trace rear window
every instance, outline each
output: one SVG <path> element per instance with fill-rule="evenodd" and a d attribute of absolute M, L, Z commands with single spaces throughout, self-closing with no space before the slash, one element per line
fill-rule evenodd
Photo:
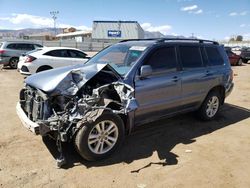
<path fill-rule="evenodd" d="M 200 50 L 200 48 L 195 46 L 179 46 L 180 56 L 182 64 L 183 69 L 196 68 L 202 67 L 203 65 Z"/>
<path fill-rule="evenodd" d="M 2 47 L 3 43 L 0 43 L 0 49 Z"/>
<path fill-rule="evenodd" d="M 70 57 L 75 58 L 85 58 L 86 56 L 87 55 L 79 51 L 75 50 L 68 50 L 68 52 L 70 56 Z"/>
<path fill-rule="evenodd" d="M 218 48 L 214 47 L 206 47 L 206 49 L 205 47 L 208 58 L 208 65 L 213 66 L 219 65 L 223 65 L 224 63 L 223 59 L 220 54 L 218 50 Z"/>
<path fill-rule="evenodd" d="M 67 50 L 53 50 L 51 51 L 50 51 L 44 54 L 45 55 L 56 57 L 69 57 Z"/>
<path fill-rule="evenodd" d="M 29 51 L 34 49 L 34 48 L 33 44 L 18 43 L 12 43 L 6 46 L 8 47 L 6 48 L 10 49 L 21 50 L 25 50 Z"/>

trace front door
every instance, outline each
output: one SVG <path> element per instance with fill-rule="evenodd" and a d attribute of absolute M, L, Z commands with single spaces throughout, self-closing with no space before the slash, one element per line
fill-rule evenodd
<path fill-rule="evenodd" d="M 145 122 L 150 121 L 161 116 L 164 116 L 170 113 L 174 113 L 180 105 L 181 101 L 181 85 L 180 74 L 177 70 L 177 65 L 176 48 L 166 46 L 155 49 L 149 56 L 144 63 L 144 65 L 150 65 L 152 68 L 152 74 L 146 78 L 137 78 L 135 81 L 135 97 L 139 104 L 139 108 L 135 112 L 135 124 L 140 124 Z"/>

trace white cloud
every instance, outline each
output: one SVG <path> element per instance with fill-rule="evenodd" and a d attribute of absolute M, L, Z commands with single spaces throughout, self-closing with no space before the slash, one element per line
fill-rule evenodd
<path fill-rule="evenodd" d="M 191 11 L 196 9 L 199 7 L 196 5 L 193 5 L 189 6 L 183 7 L 182 6 L 181 11 Z"/>
<path fill-rule="evenodd" d="M 142 26 L 141 27 L 146 31 L 153 32 L 158 32 L 156 31 L 160 32 L 165 35 L 172 29 L 172 26 L 168 25 L 154 26 L 151 25 L 151 23 L 144 23 L 140 25 Z"/>
<path fill-rule="evenodd" d="M 9 22 L 13 24 L 22 28 L 25 27 L 29 26 L 38 28 L 41 27 L 52 27 L 54 26 L 54 22 L 52 18 L 38 16 L 26 14 L 13 14 L 9 17 L 0 17 L 0 21 L 5 21 Z M 93 29 L 91 28 L 83 25 L 79 26 L 75 26 L 68 24 L 61 23 L 57 23 L 56 26 L 56 27 L 63 28 L 73 27 L 80 30 L 90 31 Z M 16 28 L 18 27 L 14 27 Z"/>
<path fill-rule="evenodd" d="M 247 15 L 248 11 L 244 11 L 240 13 L 238 14 L 242 16 L 243 16 Z"/>
<path fill-rule="evenodd" d="M 241 12 L 233 12 L 229 13 L 229 16 L 244 16 L 248 14 L 248 11 L 243 11 Z"/>
<path fill-rule="evenodd" d="M 199 14 L 203 13 L 203 10 L 201 9 L 198 10 L 193 12 L 195 14 Z"/>
<path fill-rule="evenodd" d="M 244 24 L 241 24 L 240 27 L 246 27 L 248 25 Z"/>
<path fill-rule="evenodd" d="M 239 14 L 236 12 L 232 12 L 228 15 L 231 16 L 237 16 Z"/>
<path fill-rule="evenodd" d="M 188 12 L 190 14 L 199 14 L 203 13 L 203 10 L 202 9 L 198 9 L 198 6 L 196 5 L 192 5 L 190 6 L 183 7 L 179 10 L 186 12 Z"/>
<path fill-rule="evenodd" d="M 246 33 L 241 36 L 243 36 L 243 40 L 250 40 L 250 33 Z"/>
<path fill-rule="evenodd" d="M 36 27 L 48 27 L 53 25 L 53 20 L 49 18 L 45 17 L 36 16 L 27 14 L 12 14 L 12 16 L 10 17 L 6 17 L 0 18 L 0 20 L 4 21 L 8 21 L 13 24 L 17 25 L 22 24 L 31 24 L 35 26 Z"/>

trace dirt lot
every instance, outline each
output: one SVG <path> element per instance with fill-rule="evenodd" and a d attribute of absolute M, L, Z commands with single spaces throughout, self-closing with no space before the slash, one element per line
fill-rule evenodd
<path fill-rule="evenodd" d="M 18 93 L 21 88 L 24 78 L 15 70 L 6 69 L 0 72 L 0 85 L 1 89 L 0 96 L 0 183 L 1 187 L 116 187 L 137 187 L 141 188 L 148 187 L 250 187 L 250 181 L 250 109 L 250 64 L 239 67 L 233 67 L 235 75 L 235 88 L 233 92 L 227 99 L 218 118 L 211 122 L 202 122 L 193 117 L 192 114 L 184 115 L 147 125 L 137 131 L 127 138 L 122 148 L 109 159 L 99 162 L 89 162 L 82 160 L 70 145 L 66 145 L 68 165 L 62 169 L 56 169 L 55 157 L 57 153 L 52 141 L 34 135 L 23 127 L 16 114 L 15 107 L 18 97 Z"/>

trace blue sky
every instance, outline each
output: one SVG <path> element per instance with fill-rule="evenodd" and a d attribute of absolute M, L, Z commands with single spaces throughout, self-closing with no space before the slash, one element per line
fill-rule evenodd
<path fill-rule="evenodd" d="M 165 34 L 190 36 L 192 32 L 196 36 L 208 39 L 226 39 L 232 36 L 240 34 L 245 38 L 250 39 L 250 0 L 161 0 L 125 0 L 121 1 L 115 0 L 46 0 L 39 1 L 23 0 L 0 0 L 0 29 L 40 28 L 41 27 L 53 27 L 53 22 L 51 18 L 50 11 L 57 10 L 59 11 L 57 22 L 57 26 L 63 27 L 72 26 L 85 30 L 91 29 L 93 20 L 129 20 L 138 21 L 145 30 L 152 31 L 159 31 Z"/>

